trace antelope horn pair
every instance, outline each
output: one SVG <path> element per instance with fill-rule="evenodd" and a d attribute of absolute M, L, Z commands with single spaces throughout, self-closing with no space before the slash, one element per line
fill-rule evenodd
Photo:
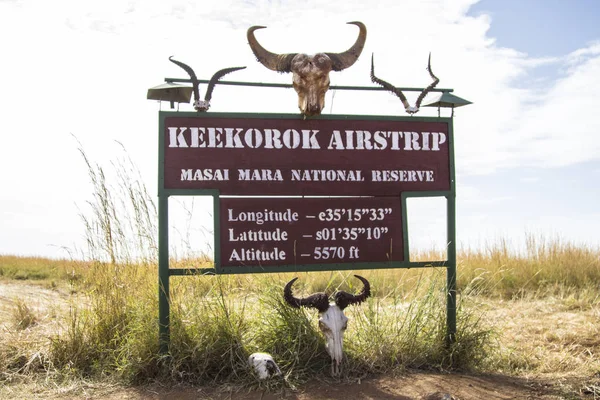
<path fill-rule="evenodd" d="M 193 69 L 185 63 L 175 60 L 170 56 L 169 60 L 183 69 L 188 73 L 192 82 L 194 101 L 194 108 L 198 111 L 206 111 L 209 109 L 213 91 L 216 84 L 222 77 L 229 73 L 246 68 L 247 67 L 235 67 L 222 69 L 216 72 L 209 81 L 207 90 L 205 96 L 204 101 L 200 100 L 199 87 L 199 81 Z"/>
<path fill-rule="evenodd" d="M 410 105 L 407 99 L 401 90 L 400 90 L 388 82 L 387 82 L 376 77 L 374 73 L 374 57 L 372 54 L 371 67 L 371 78 L 372 82 L 380 85 L 387 90 L 399 97 L 403 104 L 405 108 L 406 112 L 412 115 L 419 111 L 420 106 L 422 102 L 425 97 L 432 89 L 436 87 L 439 82 L 439 80 L 432 72 L 430 63 L 431 59 L 431 53 L 429 54 L 427 71 L 428 71 L 433 81 L 430 85 L 423 90 L 418 97 L 414 107 Z"/>
<path fill-rule="evenodd" d="M 323 292 L 316 293 L 304 298 L 297 298 L 292 293 L 292 286 L 298 278 L 294 278 L 285 285 L 284 292 L 284 300 L 291 306 L 297 308 L 304 307 L 315 308 L 321 313 L 326 312 L 329 307 L 329 296 Z M 364 302 L 371 294 L 370 289 L 370 284 L 367 279 L 358 275 L 353 275 L 363 283 L 363 289 L 356 295 L 341 291 L 336 292 L 334 296 L 334 303 L 343 311 L 347 306 Z"/>

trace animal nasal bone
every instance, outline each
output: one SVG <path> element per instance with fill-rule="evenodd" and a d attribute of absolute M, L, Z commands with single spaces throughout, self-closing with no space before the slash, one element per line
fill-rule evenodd
<path fill-rule="evenodd" d="M 306 114 L 310 116 L 319 114 L 321 110 L 321 107 L 318 105 L 309 104 L 306 109 Z"/>
<path fill-rule="evenodd" d="M 341 375 L 341 361 L 337 361 L 331 364 L 331 375 L 336 377 Z"/>

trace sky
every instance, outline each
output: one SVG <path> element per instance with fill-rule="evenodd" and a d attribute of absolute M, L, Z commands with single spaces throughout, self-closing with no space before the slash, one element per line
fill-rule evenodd
<path fill-rule="evenodd" d="M 517 247 L 528 234 L 558 237 L 564 241 L 598 247 L 600 219 L 600 121 L 595 114 L 600 77 L 600 3 L 593 0 L 439 0 L 417 1 L 379 0 L 372 2 L 306 0 L 302 2 L 257 0 L 171 1 L 0 0 L 0 49 L 2 152 L 0 163 L 0 253 L 60 258 L 85 249 L 82 214 L 87 216 L 93 188 L 78 146 L 82 147 L 91 161 L 109 170 L 122 156 L 131 158 L 139 170 L 140 178 L 156 200 L 157 186 L 157 134 L 159 109 L 168 110 L 168 104 L 146 100 L 146 90 L 163 82 L 165 77 L 186 78 L 185 73 L 167 60 L 170 55 L 192 66 L 202 80 L 224 67 L 248 66 L 226 78 L 239 81 L 291 83 L 291 75 L 271 72 L 256 61 L 247 44 L 246 31 L 252 25 L 268 26 L 256 34 L 261 44 L 273 52 L 340 52 L 352 45 L 358 29 L 347 21 L 363 21 L 369 32 L 363 54 L 351 68 L 331 75 L 332 85 L 369 86 L 370 54 L 376 54 L 377 75 L 399 86 L 424 87 L 431 83 L 425 69 L 428 53 L 432 52 L 432 69 L 440 79 L 438 87 L 449 88 L 474 104 L 456 110 L 454 120 L 457 184 L 457 238 L 459 247 L 482 248 L 506 238 Z M 296 96 L 293 90 L 216 86 L 210 111 L 297 113 Z M 211 244 L 211 199 L 196 198 L 171 200 L 173 247 L 180 240 L 197 252 Z M 382 92 L 339 92 L 329 91 L 323 114 L 406 115 L 398 99 Z M 444 247 L 444 201 L 425 199 L 409 202 L 409 230 L 414 248 Z M 437 116 L 436 109 L 421 109 L 419 116 Z M 179 110 L 192 111 L 191 105 L 183 104 Z M 190 223 L 189 209 L 195 210 Z"/>

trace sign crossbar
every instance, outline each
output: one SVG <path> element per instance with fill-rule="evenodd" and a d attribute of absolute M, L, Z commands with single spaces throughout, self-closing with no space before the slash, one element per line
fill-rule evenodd
<path fill-rule="evenodd" d="M 257 87 L 280 88 L 293 88 L 292 84 L 273 83 L 265 82 L 255 82 L 233 81 L 218 81 L 216 85 L 237 86 Z M 379 86 L 359 86 L 337 85 L 333 85 L 329 86 L 329 90 L 367 91 L 388 91 L 384 88 Z M 165 82 L 170 83 L 192 83 L 192 80 L 188 78 L 165 78 Z M 424 88 L 402 87 L 398 87 L 396 88 L 402 91 L 413 92 L 422 92 Z M 451 93 L 454 89 L 446 88 L 433 88 L 428 91 L 432 92 Z M 211 81 L 210 80 L 202 79 L 198 79 L 198 83 L 207 84 Z"/>

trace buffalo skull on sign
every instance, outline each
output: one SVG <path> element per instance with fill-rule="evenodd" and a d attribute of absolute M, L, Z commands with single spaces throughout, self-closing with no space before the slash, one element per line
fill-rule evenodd
<path fill-rule="evenodd" d="M 360 31 L 357 39 L 352 47 L 342 53 L 318 53 L 314 55 L 310 55 L 299 53 L 275 54 L 270 52 L 261 46 L 255 37 L 255 30 L 266 28 L 262 26 L 253 26 L 248 29 L 247 36 L 250 47 L 259 62 L 273 71 L 293 73 L 293 86 L 298 95 L 298 105 L 302 114 L 306 116 L 319 115 L 324 107 L 324 98 L 330 84 L 329 71 L 341 71 L 353 65 L 362 52 L 366 39 L 366 26 L 361 22 L 355 21 L 347 23 L 358 26 Z"/>

